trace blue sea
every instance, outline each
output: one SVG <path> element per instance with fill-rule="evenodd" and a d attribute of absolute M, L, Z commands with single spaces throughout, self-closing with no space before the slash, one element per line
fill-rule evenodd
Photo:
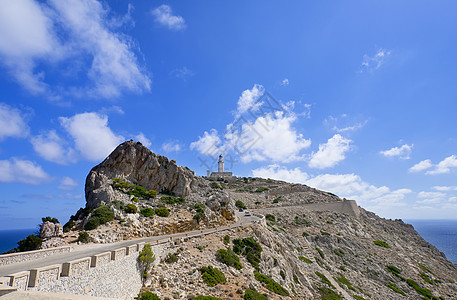
<path fill-rule="evenodd" d="M 0 254 L 7 251 L 17 247 L 17 242 L 27 237 L 28 235 L 33 234 L 37 232 L 37 228 L 32 228 L 34 229 L 22 229 L 4 230 L 0 230 Z"/>
<path fill-rule="evenodd" d="M 447 259 L 457 265 L 457 220 L 404 220 L 405 222 L 413 225 L 415 229 L 425 240 L 433 245 L 446 255 Z"/>

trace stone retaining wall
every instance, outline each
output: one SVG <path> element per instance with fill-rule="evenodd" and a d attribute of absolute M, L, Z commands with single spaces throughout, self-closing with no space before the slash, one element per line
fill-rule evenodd
<path fill-rule="evenodd" d="M 0 266 L 10 265 L 8 264 L 23 262 L 37 259 L 46 257 L 52 255 L 62 253 L 66 253 L 71 251 L 71 246 L 62 246 L 64 247 L 59 247 L 39 250 L 23 252 L 7 254 L 0 255 Z"/>

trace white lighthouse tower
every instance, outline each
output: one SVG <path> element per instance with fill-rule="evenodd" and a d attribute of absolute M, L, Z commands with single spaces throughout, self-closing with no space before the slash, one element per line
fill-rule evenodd
<path fill-rule="evenodd" d="M 218 173 L 223 173 L 224 171 L 224 162 L 222 154 L 219 156 L 218 165 Z"/>

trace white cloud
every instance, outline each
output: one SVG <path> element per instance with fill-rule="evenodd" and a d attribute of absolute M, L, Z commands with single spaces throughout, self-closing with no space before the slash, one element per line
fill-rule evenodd
<path fill-rule="evenodd" d="M 28 136 L 29 132 L 29 128 L 27 124 L 21 111 L 1 102 L 0 104 L 0 141 L 8 137 L 24 137 Z"/>
<path fill-rule="evenodd" d="M 0 160 L 0 170 L 2 170 L 0 173 L 0 182 L 11 183 L 17 182 L 35 185 L 45 183 L 51 180 L 51 176 L 44 171 L 42 167 L 31 161 L 27 160 L 22 160 L 14 158 L 9 160 Z"/>
<path fill-rule="evenodd" d="M 333 128 L 332 129 L 332 130 L 338 133 L 342 133 L 355 131 L 361 129 L 369 122 L 366 120 L 360 122 L 356 122 L 353 119 L 349 118 L 347 114 L 343 114 L 341 115 L 337 117 L 331 116 L 331 115 L 326 118 L 323 123 L 328 126 Z"/>
<path fill-rule="evenodd" d="M 286 86 L 289 85 L 289 79 L 288 78 L 284 78 L 281 83 L 282 86 Z"/>
<path fill-rule="evenodd" d="M 400 147 L 394 147 L 388 150 L 382 151 L 379 153 L 387 157 L 398 157 L 401 159 L 410 159 L 410 155 L 412 151 L 413 145 L 414 144 L 408 145 L 409 144 L 405 144 Z"/>
<path fill-rule="evenodd" d="M 418 172 L 431 168 L 433 165 L 430 159 L 426 159 L 416 164 L 409 169 L 409 172 Z"/>
<path fill-rule="evenodd" d="M 187 79 L 195 75 L 195 73 L 191 70 L 184 66 L 185 67 L 175 69 L 170 72 L 170 75 L 178 79 L 180 79 L 184 81 L 187 81 Z"/>
<path fill-rule="evenodd" d="M 450 155 L 452 156 L 447 157 L 437 164 L 433 170 L 430 170 L 426 172 L 426 174 L 433 175 L 442 174 L 446 174 L 451 172 L 451 168 L 457 168 L 457 156 L 455 155 Z"/>
<path fill-rule="evenodd" d="M 203 136 L 199 137 L 197 141 L 190 143 L 190 150 L 196 150 L 204 155 L 213 156 L 219 155 L 219 154 L 224 152 L 224 148 L 221 145 L 222 142 L 218 135 L 217 130 L 211 129 L 209 133 L 205 131 Z"/>
<path fill-rule="evenodd" d="M 108 120 L 107 116 L 100 115 L 93 113 L 85 113 L 77 114 L 69 118 L 59 117 L 61 124 L 74 139 L 76 149 L 87 159 L 93 161 L 97 161 L 103 159 L 113 151 L 118 144 L 122 142 L 124 138 L 113 133 L 108 126 Z"/>
<path fill-rule="evenodd" d="M 151 13 L 154 17 L 156 22 L 161 25 L 167 27 L 172 30 L 178 31 L 183 30 L 186 28 L 186 24 L 184 19 L 180 16 L 174 16 L 171 7 L 168 5 L 164 4 L 160 6 L 151 11 Z"/>
<path fill-rule="evenodd" d="M 262 105 L 262 102 L 257 102 L 258 99 L 264 94 L 265 90 L 263 86 L 258 84 L 255 84 L 252 89 L 248 89 L 242 92 L 242 93 L 238 100 L 236 117 L 238 117 L 242 114 L 250 110 L 255 111 Z"/>
<path fill-rule="evenodd" d="M 352 141 L 343 137 L 339 134 L 335 134 L 332 138 L 329 139 L 327 143 L 323 144 L 319 144 L 319 150 L 315 153 L 312 154 L 309 163 L 309 167 L 314 168 L 322 169 L 332 167 L 336 165 L 339 162 L 345 159 L 345 154 L 351 149 L 350 145 Z"/>
<path fill-rule="evenodd" d="M 35 151 L 42 157 L 47 160 L 60 164 L 64 164 L 72 163 L 76 162 L 76 152 L 70 147 L 65 147 L 66 142 L 61 138 L 57 134 L 55 130 L 50 130 L 49 132 L 36 136 L 31 137 L 31 142 Z"/>
<path fill-rule="evenodd" d="M 64 177 L 61 181 L 58 187 L 59 189 L 64 190 L 73 190 L 80 184 L 73 179 L 69 177 Z"/>
<path fill-rule="evenodd" d="M 181 146 L 178 143 L 174 142 L 167 142 L 169 143 L 165 143 L 162 145 L 162 149 L 166 152 L 179 152 L 181 150 Z"/>
<path fill-rule="evenodd" d="M 53 99 L 57 99 L 69 93 L 79 96 L 107 97 L 119 96 L 123 90 L 138 92 L 150 89 L 150 79 L 140 68 L 132 48 L 134 44 L 127 35 L 116 33 L 110 30 L 107 10 L 96 0 L 79 1 L 63 0 L 50 0 L 44 5 L 32 0 L 9 0 L 1 2 L 2 6 L 0 10 L 0 56 L 16 80 L 32 93 L 39 94 L 46 94 Z M 48 82 L 50 78 L 46 76 L 45 70 L 47 65 L 62 76 L 69 76 L 64 70 L 72 69 L 74 76 L 87 73 L 88 80 L 76 80 L 90 82 L 88 86 L 71 87 L 65 88 L 59 85 L 58 81 Z"/>
<path fill-rule="evenodd" d="M 457 186 L 434 186 L 433 189 L 434 189 L 441 192 L 452 191 L 457 191 Z"/>
<path fill-rule="evenodd" d="M 382 65 L 391 54 L 391 52 L 392 51 L 381 48 L 380 49 L 379 48 L 374 56 L 372 56 L 364 55 L 363 60 L 360 71 L 361 73 L 367 71 L 371 72 L 380 68 Z"/>
<path fill-rule="evenodd" d="M 425 200 L 418 201 L 415 203 L 428 204 L 435 203 L 439 203 L 443 200 L 445 199 L 446 195 L 445 193 L 439 192 L 428 192 L 422 191 L 418 193 L 417 197 Z"/>
<path fill-rule="evenodd" d="M 294 183 L 305 183 L 308 178 L 308 174 L 302 171 L 297 167 L 294 169 L 288 169 L 285 167 L 281 167 L 277 164 L 273 164 L 266 167 L 262 167 L 257 169 L 252 170 L 253 177 L 268 178 Z"/>
<path fill-rule="evenodd" d="M 146 147 L 149 148 L 152 144 L 148 138 L 141 132 L 139 134 L 135 136 L 136 141 L 137 140 Z"/>
<path fill-rule="evenodd" d="M 254 123 L 247 121 L 237 128 L 231 123 L 227 128 L 227 133 L 224 135 L 227 142 L 227 147 L 230 147 L 240 155 L 243 162 L 249 162 L 254 160 L 263 161 L 269 159 L 275 162 L 288 162 L 302 160 L 305 158 L 299 154 L 302 150 L 310 146 L 311 140 L 304 138 L 302 134 L 297 133 L 296 129 L 292 127 L 292 124 L 297 118 L 293 115 L 286 116 L 283 112 L 277 112 L 274 114 L 269 114 L 257 118 Z"/>

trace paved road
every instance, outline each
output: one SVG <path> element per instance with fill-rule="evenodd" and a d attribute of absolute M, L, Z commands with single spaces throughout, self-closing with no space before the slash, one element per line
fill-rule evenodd
<path fill-rule="evenodd" d="M 156 241 L 165 242 L 171 238 L 186 237 L 193 237 L 238 227 L 248 225 L 260 220 L 260 218 L 255 216 L 244 216 L 244 213 L 236 213 L 239 221 L 229 226 L 224 226 L 216 228 L 179 233 L 166 235 L 135 239 L 107 244 L 94 244 L 75 246 L 70 252 L 57 254 L 47 257 L 20 263 L 16 263 L 0 267 L 0 277 L 13 274 L 19 272 L 52 265 L 57 264 L 62 264 L 71 261 L 118 249 L 143 242 L 152 243 L 156 244 Z"/>

